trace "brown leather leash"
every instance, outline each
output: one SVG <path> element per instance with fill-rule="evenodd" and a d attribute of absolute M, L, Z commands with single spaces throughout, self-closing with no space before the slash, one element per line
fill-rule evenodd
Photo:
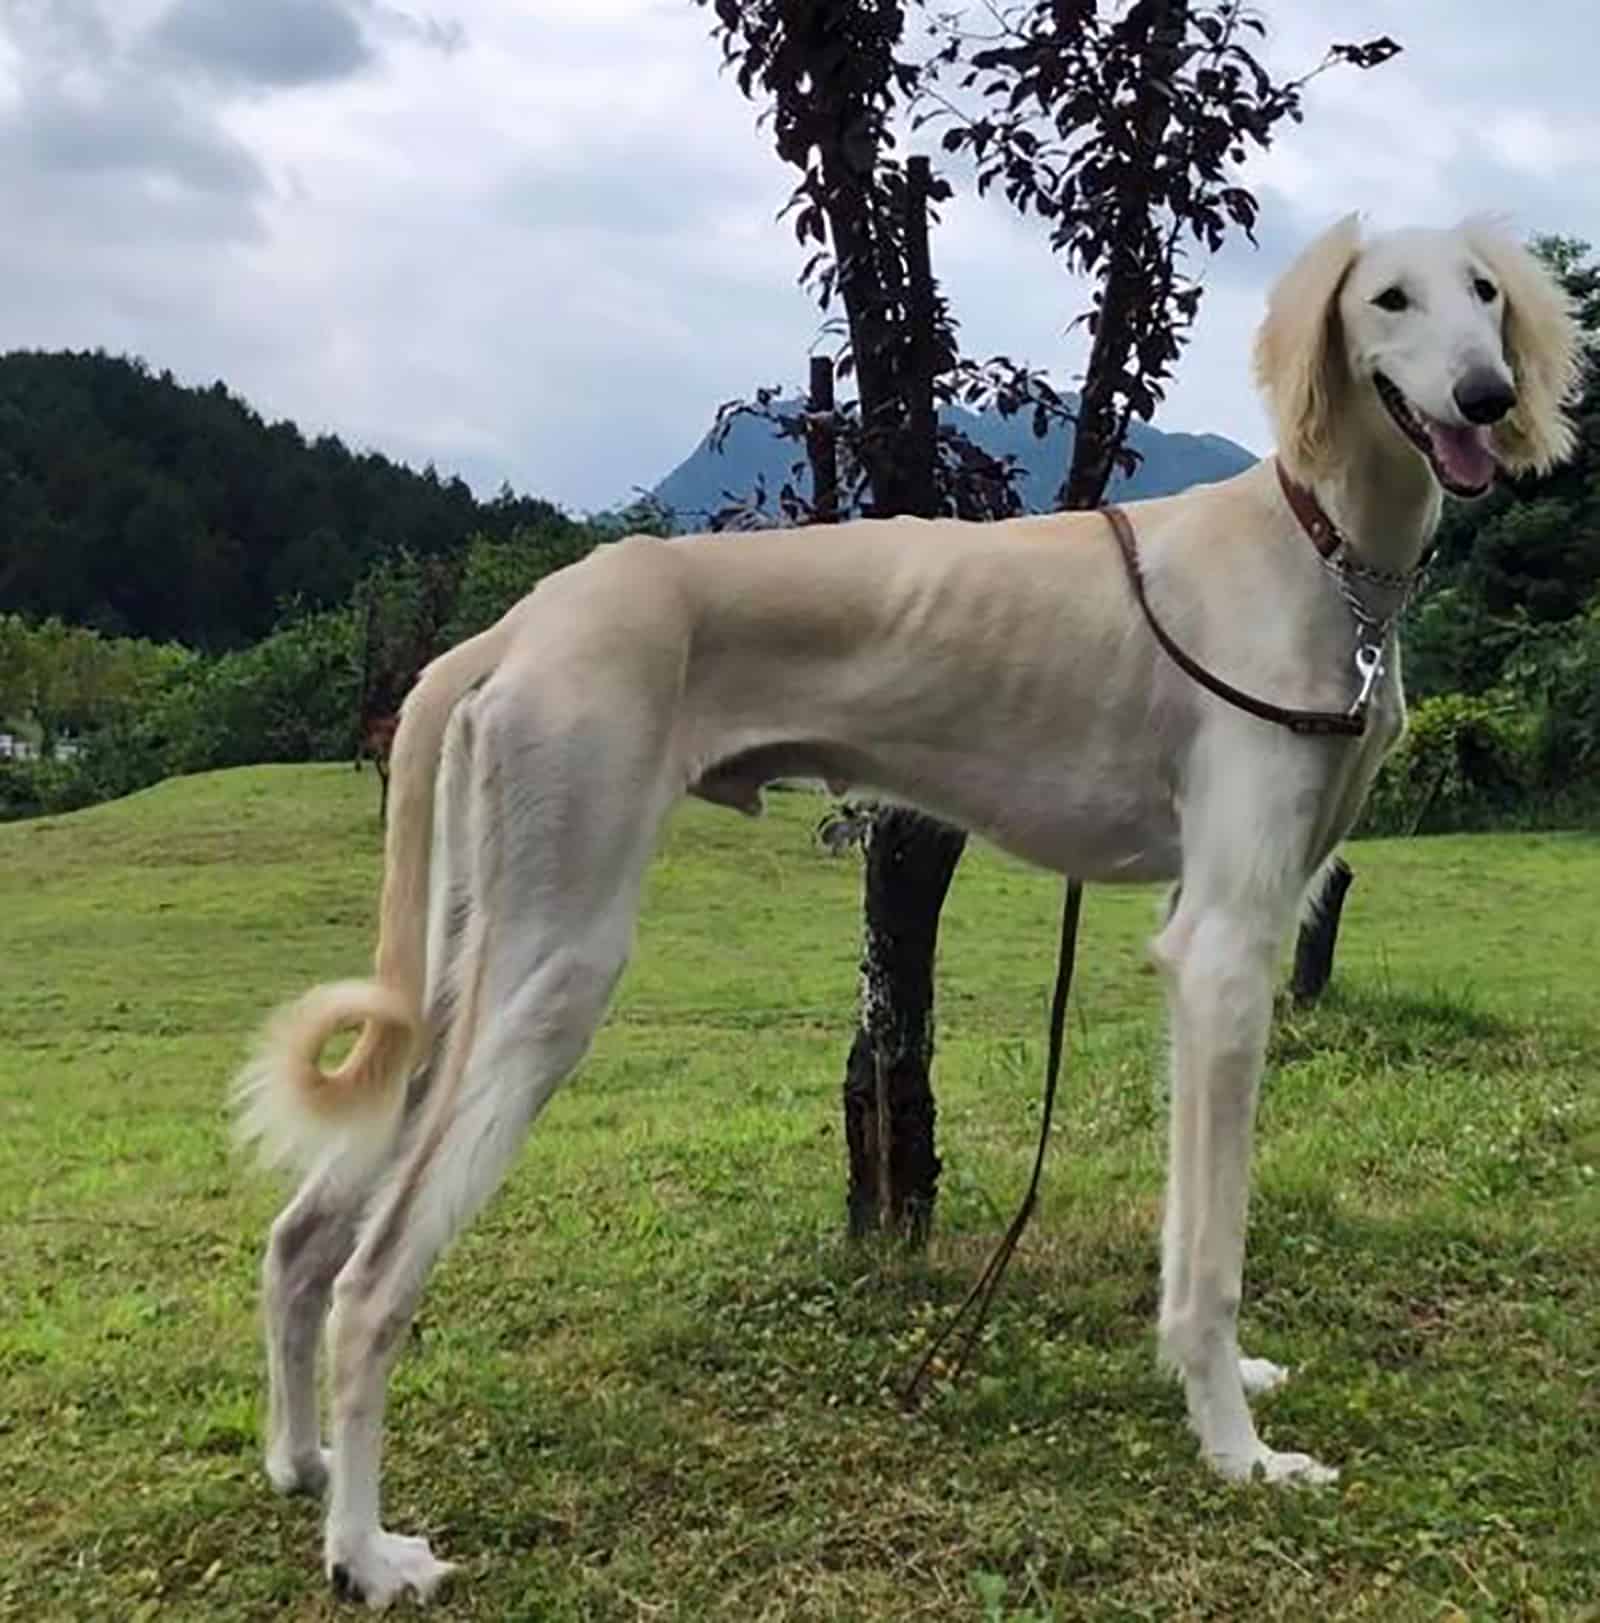
<path fill-rule="evenodd" d="M 939 1352 L 971 1313 L 972 1317 L 948 1378 L 953 1383 L 966 1368 L 1020 1237 L 1037 1204 L 1065 1045 L 1065 1016 L 1073 976 L 1082 899 L 1082 881 L 1067 880 L 1056 976 L 1050 1015 L 1040 1135 L 1029 1185 L 1018 1211 L 976 1283 L 928 1347 L 900 1394 L 904 1409 L 917 1408 Z M 1229 684 L 1188 655 L 1159 622 L 1148 599 L 1132 524 L 1121 506 L 1101 508 L 1115 536 L 1134 596 L 1154 637 L 1167 656 L 1195 682 L 1234 707 L 1303 736 L 1359 736 L 1364 733 L 1370 706 L 1370 691 L 1381 670 L 1381 653 L 1374 647 L 1374 664 L 1356 663 L 1363 687 L 1349 712 L 1291 709 L 1259 698 Z M 1295 516 L 1325 564 L 1331 568 L 1344 541 L 1312 492 L 1290 479 L 1277 463 L 1280 486 Z M 1356 566 L 1357 573 L 1409 592 L 1427 565 L 1426 556 L 1408 578 Z M 1360 622 L 1362 613 L 1346 592 L 1346 598 Z"/>
<path fill-rule="evenodd" d="M 902 1407 L 914 1410 L 939 1352 L 970 1313 L 974 1314 L 948 1379 L 957 1381 L 976 1345 L 1009 1261 L 1038 1200 L 1064 1049 L 1065 1017 L 1074 969 L 1083 882 L 1070 878 L 1066 885 L 1056 979 L 1052 999 L 1040 1136 L 1029 1186 L 1019 1210 L 975 1285 L 929 1346 L 901 1392 Z"/>

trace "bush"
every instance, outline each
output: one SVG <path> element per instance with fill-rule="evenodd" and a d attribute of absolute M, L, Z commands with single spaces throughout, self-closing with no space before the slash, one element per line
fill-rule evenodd
<path fill-rule="evenodd" d="M 170 775 L 250 764 L 348 758 L 354 753 L 359 676 L 354 614 L 344 610 L 300 616 L 251 648 L 212 659 L 181 650 L 161 649 L 160 682 L 148 677 L 130 702 L 105 711 L 106 720 L 81 736 L 78 751 L 69 759 L 45 757 L 0 763 L 0 819 L 60 813 L 136 791 Z"/>
<path fill-rule="evenodd" d="M 301 616 L 250 648 L 208 661 L 197 660 L 179 681 L 170 686 L 142 720 L 125 749 L 152 751 L 164 773 L 184 773 L 250 764 L 346 758 L 354 754 L 359 667 L 354 615 L 347 609 Z"/>
<path fill-rule="evenodd" d="M 0 761 L 0 821 L 70 812 L 112 796 L 98 789 L 92 777 L 85 769 L 85 757 L 70 760 L 40 758 Z"/>
<path fill-rule="evenodd" d="M 1411 711 L 1406 734 L 1379 771 L 1359 831 L 1374 834 L 1409 834 L 1483 828 L 1526 818 L 1530 792 L 1535 788 L 1534 751 L 1536 720 L 1504 694 L 1484 697 L 1450 693 L 1423 700 Z"/>
<path fill-rule="evenodd" d="M 585 557 L 597 545 L 597 533 L 591 529 L 571 527 L 551 530 L 519 529 L 504 541 L 476 535 L 471 541 L 465 553 L 452 612 L 444 629 L 443 644 L 449 647 L 490 626 L 547 575 Z"/>
<path fill-rule="evenodd" d="M 1554 791 L 1595 786 L 1600 776 L 1600 603 L 1599 599 L 1583 613 L 1557 625 L 1534 627 L 1506 668 L 1505 685 L 1536 719 L 1533 740 L 1534 768 L 1541 787 Z"/>
<path fill-rule="evenodd" d="M 0 821 L 40 815 L 44 810 L 35 768 L 41 763 L 0 758 Z"/>

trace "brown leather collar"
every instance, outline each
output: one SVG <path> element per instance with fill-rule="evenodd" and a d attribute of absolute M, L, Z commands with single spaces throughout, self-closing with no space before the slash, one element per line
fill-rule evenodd
<path fill-rule="evenodd" d="M 1287 473 L 1280 459 L 1274 457 L 1280 487 L 1285 498 L 1308 537 L 1324 559 L 1330 559 L 1343 542 L 1343 537 L 1310 489 L 1294 480 Z"/>
<path fill-rule="evenodd" d="M 1195 682 L 1234 707 L 1302 735 L 1359 737 L 1365 732 L 1369 706 L 1364 695 L 1348 713 L 1293 709 L 1278 705 L 1237 689 L 1205 668 L 1183 650 L 1159 622 L 1148 599 L 1131 522 L 1121 507 L 1109 506 L 1101 509 L 1117 540 L 1133 594 L 1156 641 L 1177 666 Z"/>

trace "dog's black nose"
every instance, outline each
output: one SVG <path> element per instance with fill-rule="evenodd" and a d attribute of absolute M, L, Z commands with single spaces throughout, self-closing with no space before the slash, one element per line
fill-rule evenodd
<path fill-rule="evenodd" d="M 1453 392 L 1456 406 L 1469 423 L 1482 426 L 1498 422 L 1511 410 L 1516 400 L 1515 389 L 1500 373 L 1486 369 L 1470 373 L 1457 384 Z"/>

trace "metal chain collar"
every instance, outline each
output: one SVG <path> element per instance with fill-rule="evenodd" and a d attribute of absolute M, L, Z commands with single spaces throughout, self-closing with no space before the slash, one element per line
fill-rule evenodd
<path fill-rule="evenodd" d="M 1385 652 L 1391 632 L 1419 591 L 1432 559 L 1431 548 L 1414 569 L 1402 572 L 1377 569 L 1350 556 L 1348 543 L 1340 536 L 1337 545 L 1329 554 L 1317 554 L 1355 621 L 1356 639 L 1353 660 L 1359 686 L 1349 713 L 1356 714 L 1363 710 L 1386 669 Z M 1396 597 L 1386 613 L 1376 613 L 1360 590 L 1361 584 Z"/>

